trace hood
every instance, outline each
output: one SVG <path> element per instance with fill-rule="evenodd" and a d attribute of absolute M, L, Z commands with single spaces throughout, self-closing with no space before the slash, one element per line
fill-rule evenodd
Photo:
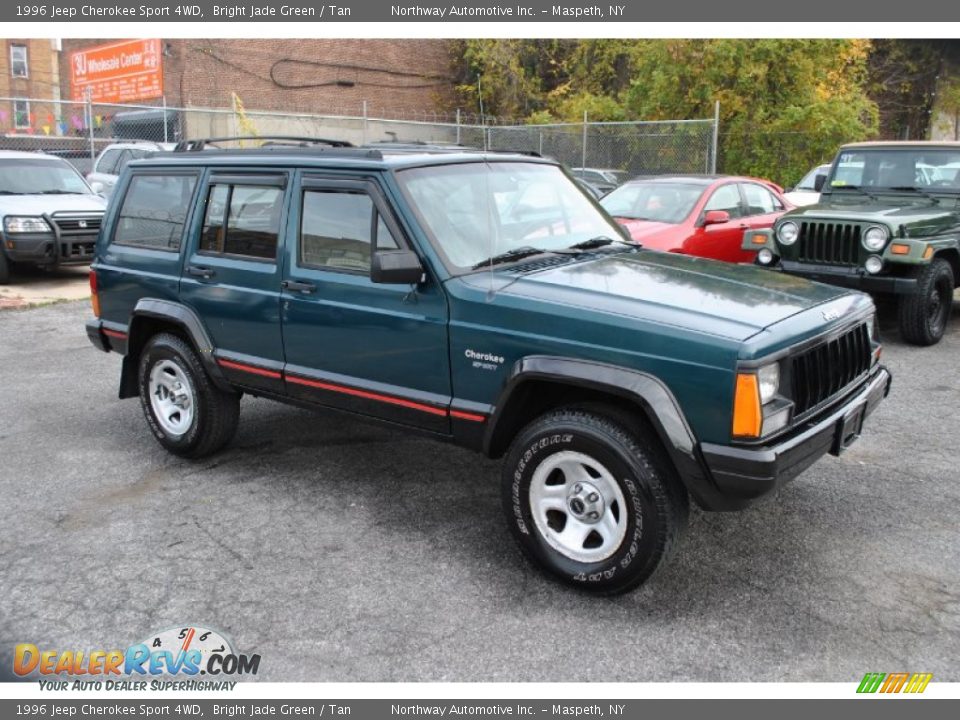
<path fill-rule="evenodd" d="M 554 267 L 520 276 L 501 274 L 502 286 L 494 292 L 566 306 L 561 312 L 571 316 L 573 308 L 618 315 L 662 325 L 666 324 L 741 341 L 753 336 L 771 325 L 808 309 L 850 294 L 847 290 L 764 269 L 663 252 L 640 250 L 634 253 L 620 253 Z M 470 278 L 480 286 L 486 281 L 473 274 Z"/>
<path fill-rule="evenodd" d="M 901 226 L 912 236 L 945 232 L 960 225 L 960 210 L 953 205 L 956 199 L 944 200 L 938 205 L 913 197 L 881 195 L 876 202 L 868 200 L 848 202 L 832 200 L 831 195 L 822 195 L 819 203 L 797 208 L 784 215 L 781 219 L 837 221 L 867 223 L 871 222 L 882 223 L 896 231 Z"/>
<path fill-rule="evenodd" d="M 107 202 L 104 198 L 94 194 L 87 195 L 66 194 L 62 195 L 0 195 L 0 216 L 15 215 L 36 216 L 64 212 L 101 212 L 105 209 Z"/>
<path fill-rule="evenodd" d="M 632 239 L 648 247 L 659 250 L 667 250 L 678 248 L 682 245 L 682 238 L 677 239 L 681 232 L 679 225 L 648 220 L 642 220 L 626 218 L 615 218 L 619 224 L 628 230 Z"/>

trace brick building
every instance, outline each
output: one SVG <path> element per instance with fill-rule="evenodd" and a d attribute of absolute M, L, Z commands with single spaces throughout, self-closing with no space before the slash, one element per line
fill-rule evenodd
<path fill-rule="evenodd" d="M 0 135 L 21 134 L 55 135 L 62 120 L 62 111 L 57 103 L 44 101 L 60 99 L 61 89 L 59 59 L 59 41 L 47 39 L 7 39 L 1 41 L 0 66 L 0 105 Z"/>
<path fill-rule="evenodd" d="M 366 100 L 368 116 L 409 117 L 450 109 L 453 101 L 452 62 L 450 44 L 447 40 L 347 39 L 163 39 L 163 95 L 168 107 L 232 107 L 234 92 L 247 109 L 346 115 L 360 115 Z M 70 53 L 103 44 L 103 40 L 64 39 L 60 63 L 64 97 L 73 97 L 74 89 L 70 87 Z"/>

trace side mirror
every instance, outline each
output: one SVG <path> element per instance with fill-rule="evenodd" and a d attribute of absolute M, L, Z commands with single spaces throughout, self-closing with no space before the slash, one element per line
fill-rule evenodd
<path fill-rule="evenodd" d="M 105 190 L 104 184 L 98 181 L 94 181 L 90 183 L 90 187 L 93 192 L 98 195 L 103 195 Z"/>
<path fill-rule="evenodd" d="M 827 178 L 826 174 L 816 174 L 814 181 L 814 190 L 817 192 L 821 192 Z"/>
<path fill-rule="evenodd" d="M 370 276 L 372 282 L 382 284 L 420 284 L 425 278 L 424 269 L 418 257 L 412 250 L 384 250 L 375 252 L 371 259 L 371 269 Z"/>
<path fill-rule="evenodd" d="M 705 226 L 715 224 L 725 223 L 730 221 L 730 215 L 728 211 L 722 210 L 709 210 L 704 215 L 702 224 Z"/>

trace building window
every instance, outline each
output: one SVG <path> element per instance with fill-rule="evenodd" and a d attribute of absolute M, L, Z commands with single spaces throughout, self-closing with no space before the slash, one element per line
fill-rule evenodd
<path fill-rule="evenodd" d="M 24 78 L 28 77 L 28 55 L 27 46 L 23 45 L 16 45 L 14 44 L 10 46 L 10 53 L 11 73 L 13 77 L 19 77 Z"/>
<path fill-rule="evenodd" d="M 14 127 L 18 129 L 30 128 L 30 110 L 29 101 L 22 99 L 17 99 L 13 101 L 13 111 Z"/>

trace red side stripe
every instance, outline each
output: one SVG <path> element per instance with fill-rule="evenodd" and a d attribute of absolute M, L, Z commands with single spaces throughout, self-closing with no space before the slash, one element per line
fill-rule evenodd
<path fill-rule="evenodd" d="M 216 361 L 223 367 L 275 379 L 281 379 L 282 376 L 280 372 L 275 371 L 236 362 L 220 358 Z"/>
<path fill-rule="evenodd" d="M 474 422 L 483 422 L 486 420 L 486 416 L 457 410 L 450 410 L 449 413 L 451 417 Z"/>
<path fill-rule="evenodd" d="M 368 392 L 357 389 L 289 375 L 285 379 L 292 383 L 373 400 L 396 405 L 440 416 L 447 416 L 447 410 L 395 397 Z"/>
<path fill-rule="evenodd" d="M 379 394 L 358 389 L 291 375 L 283 375 L 279 372 L 228 360 L 221 358 L 217 358 L 218 364 L 224 367 L 276 379 L 284 378 L 288 382 L 301 385 L 382 402 L 412 409 L 443 417 L 449 416 L 459 419 L 475 422 L 484 422 L 487 418 L 482 415 L 436 407 L 392 396 Z"/>
<path fill-rule="evenodd" d="M 103 328 L 102 330 L 105 335 L 112 337 L 117 339 L 126 340 L 128 336 L 127 334 L 122 332 Z"/>

